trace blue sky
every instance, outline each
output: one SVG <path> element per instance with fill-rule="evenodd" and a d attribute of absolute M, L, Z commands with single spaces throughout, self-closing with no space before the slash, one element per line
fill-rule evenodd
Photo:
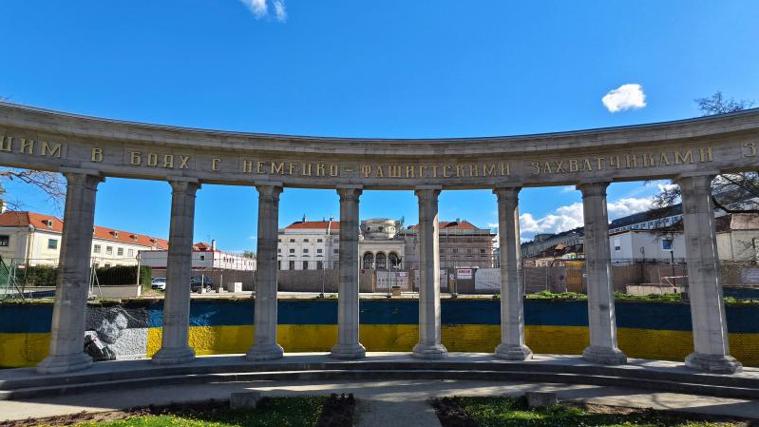
<path fill-rule="evenodd" d="M 231 130 L 311 135 L 395 137 L 486 136 L 554 131 L 663 121 L 699 115 L 692 100 L 721 90 L 728 96 L 759 101 L 759 3 L 752 1 L 477 1 L 421 1 L 213 0 L 48 1 L 3 0 L 0 4 L 0 95 L 18 103 L 111 118 Z M 162 236 L 168 235 L 170 192 L 167 183 L 110 179 L 100 187 L 96 216 L 97 224 Z M 207 185 L 198 193 L 196 240 L 217 239 L 222 248 L 237 250 L 255 248 L 257 197 L 252 188 Z M 578 191 L 557 187 L 522 190 L 523 236 L 570 227 L 581 220 Z M 445 191 L 440 198 L 441 219 L 465 218 L 483 227 L 498 222 L 494 196 L 486 191 Z M 282 196 L 280 222 L 283 226 L 305 215 L 319 219 L 339 214 L 334 191 L 286 189 Z M 418 220 L 413 193 L 367 191 L 361 199 L 362 217 L 405 217 L 407 225 Z M 609 191 L 611 217 L 643 209 L 659 183 L 612 184 Z M 30 210 L 55 213 L 56 209 L 31 190 L 11 184 L 7 190 Z M 632 107 L 613 113 L 600 101 L 608 92 L 626 84 L 640 85 L 645 102 L 634 87 L 621 95 L 615 105 Z"/>

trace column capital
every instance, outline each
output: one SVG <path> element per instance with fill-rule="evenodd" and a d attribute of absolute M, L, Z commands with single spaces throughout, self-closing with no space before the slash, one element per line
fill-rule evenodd
<path fill-rule="evenodd" d="M 256 189 L 259 194 L 259 198 L 268 198 L 274 201 L 278 201 L 280 195 L 283 191 L 283 186 L 279 183 L 263 184 L 260 183 L 255 185 Z"/>
<path fill-rule="evenodd" d="M 172 188 L 172 194 L 179 194 L 183 193 L 187 196 L 194 197 L 196 192 L 201 186 L 198 180 L 180 180 L 170 179 L 168 182 Z"/>
<path fill-rule="evenodd" d="M 414 191 L 416 196 L 421 200 L 437 200 L 442 188 L 441 186 L 417 186 Z"/>
<path fill-rule="evenodd" d="M 89 169 L 71 168 L 61 168 L 60 172 L 64 175 L 68 185 L 75 185 L 86 186 L 95 190 L 98 184 L 105 181 L 105 177 L 98 171 Z"/>
<path fill-rule="evenodd" d="M 349 201 L 358 201 L 360 196 L 363 191 L 363 186 L 338 186 L 336 189 L 340 199 L 340 202 Z"/>
<path fill-rule="evenodd" d="M 67 167 L 61 167 L 59 170 L 60 173 L 64 175 L 72 174 L 85 175 L 95 176 L 104 178 L 102 172 L 96 169 L 85 168 Z"/>
<path fill-rule="evenodd" d="M 608 182 L 586 182 L 584 183 L 580 183 L 576 185 L 576 189 L 582 191 L 582 198 L 596 196 L 605 197 L 607 188 L 610 183 Z"/>
<path fill-rule="evenodd" d="M 506 201 L 512 201 L 516 202 L 518 200 L 518 196 L 521 189 L 521 187 L 516 186 L 514 187 L 497 187 L 493 189 L 493 193 L 497 196 L 499 202 Z"/>
<path fill-rule="evenodd" d="M 673 179 L 673 182 L 681 187 L 681 191 L 685 187 L 689 187 L 706 188 L 710 191 L 711 187 L 711 183 L 714 178 L 717 174 L 710 171 L 708 173 L 696 174 L 683 174 L 679 175 Z"/>

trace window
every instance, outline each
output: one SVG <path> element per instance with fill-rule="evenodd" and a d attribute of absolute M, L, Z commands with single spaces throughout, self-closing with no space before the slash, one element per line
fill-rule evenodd
<path fill-rule="evenodd" d="M 292 243 L 296 242 L 294 241 L 296 240 L 291 238 L 290 241 Z"/>
<path fill-rule="evenodd" d="M 484 249 L 480 249 L 480 254 L 484 254 L 482 255 L 486 254 L 486 250 Z"/>
<path fill-rule="evenodd" d="M 53 250 L 58 248 L 58 240 L 54 239 L 49 239 L 48 242 L 48 249 L 53 249 Z"/>
<path fill-rule="evenodd" d="M 316 250 L 317 254 L 319 254 L 323 253 L 323 249 L 318 249 Z"/>
<path fill-rule="evenodd" d="M 118 247 L 120 248 L 117 248 L 117 256 L 123 256 L 124 252 L 124 249 L 122 247 Z"/>
<path fill-rule="evenodd" d="M 621 251 L 621 243 L 620 239 L 614 239 L 614 250 L 617 251 Z"/>
<path fill-rule="evenodd" d="M 134 255 L 134 250 L 132 249 L 128 249 L 127 254 L 128 257 L 133 257 Z"/>
<path fill-rule="evenodd" d="M 304 254 L 309 253 L 309 249 L 308 248 L 304 248 L 303 251 Z"/>
<path fill-rule="evenodd" d="M 283 251 L 281 250 L 283 249 L 279 248 L 277 249 L 278 253 L 281 253 Z"/>
<path fill-rule="evenodd" d="M 303 242 L 309 242 L 309 240 L 310 239 L 307 238 L 303 239 Z"/>
<path fill-rule="evenodd" d="M 101 253 L 101 245 L 97 244 L 95 246 L 94 244 L 93 251 L 95 253 Z"/>
<path fill-rule="evenodd" d="M 9 235 L 0 235 L 0 247 L 8 247 L 9 245 Z"/>
<path fill-rule="evenodd" d="M 317 262 L 316 266 L 317 270 L 323 270 L 323 262 L 321 261 L 317 261 Z"/>
<path fill-rule="evenodd" d="M 295 252 L 295 250 L 296 249 L 293 248 L 289 249 L 289 253 L 292 254 L 296 253 Z"/>
<path fill-rule="evenodd" d="M 295 268 L 295 261 L 289 261 L 288 267 L 289 265 L 289 270 L 294 270 Z"/>
<path fill-rule="evenodd" d="M 281 243 L 282 241 L 281 237 L 279 240 L 278 238 L 278 242 Z"/>
<path fill-rule="evenodd" d="M 302 269 L 304 270 L 308 270 L 309 265 L 308 261 L 303 261 L 302 265 Z"/>
<path fill-rule="evenodd" d="M 201 261 L 205 260 L 205 256 L 204 255 L 200 255 L 200 259 Z"/>
<path fill-rule="evenodd" d="M 317 243 L 322 243 L 323 241 L 323 239 L 319 238 L 318 240 L 317 238 Z"/>
<path fill-rule="evenodd" d="M 339 249 L 334 249 L 333 252 L 334 254 L 338 254 L 339 253 Z"/>
<path fill-rule="evenodd" d="M 282 265 L 280 260 L 279 262 L 278 260 L 277 265 L 278 270 L 281 270 Z"/>
<path fill-rule="evenodd" d="M 661 242 L 662 250 L 667 251 L 672 251 L 673 249 L 673 239 L 671 238 L 665 238 L 661 240 Z"/>
<path fill-rule="evenodd" d="M 107 246 L 106 249 L 106 255 L 112 255 L 113 253 L 113 247 L 109 246 Z"/>

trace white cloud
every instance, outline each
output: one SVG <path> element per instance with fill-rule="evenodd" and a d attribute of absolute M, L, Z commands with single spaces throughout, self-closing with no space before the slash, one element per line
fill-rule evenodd
<path fill-rule="evenodd" d="M 247 6 L 256 18 L 262 18 L 267 14 L 268 8 L 266 0 L 239 0 L 246 6 Z"/>
<path fill-rule="evenodd" d="M 583 207 L 582 202 L 575 202 L 575 203 L 559 207 L 553 212 L 539 218 L 535 218 L 531 213 L 525 213 L 520 216 L 520 224 L 521 238 L 524 240 L 529 240 L 533 238 L 535 234 L 550 233 L 559 233 L 583 226 Z M 607 209 L 610 221 L 611 220 L 647 210 L 652 207 L 652 198 L 642 198 L 628 197 L 611 202 L 607 202 Z"/>
<path fill-rule="evenodd" d="M 285 22 L 287 19 L 287 14 L 284 0 L 274 0 L 273 3 L 275 14 L 276 19 L 281 22 Z"/>
<path fill-rule="evenodd" d="M 671 190 L 675 189 L 679 186 L 678 185 L 670 182 L 668 183 L 660 183 L 657 185 L 659 192 L 662 192 Z"/>
<path fill-rule="evenodd" d="M 634 83 L 628 83 L 610 91 L 601 99 L 603 104 L 611 113 L 633 109 L 639 109 L 646 106 L 646 97 L 640 84 Z"/>
<path fill-rule="evenodd" d="M 618 200 L 614 202 L 607 202 L 607 209 L 610 219 L 614 219 L 630 215 L 636 213 L 648 210 L 652 208 L 652 198 L 638 198 L 631 197 Z"/>
<path fill-rule="evenodd" d="M 577 202 L 570 205 L 562 206 L 556 209 L 555 213 L 551 213 L 540 218 L 535 218 L 531 213 L 525 213 L 520 215 L 520 229 L 523 239 L 529 239 L 536 234 L 547 233 L 557 233 L 583 226 L 582 202 Z"/>

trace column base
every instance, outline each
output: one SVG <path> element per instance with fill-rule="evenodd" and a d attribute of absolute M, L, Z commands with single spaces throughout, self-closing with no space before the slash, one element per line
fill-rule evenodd
<path fill-rule="evenodd" d="M 594 363 L 606 365 L 619 365 L 627 363 L 627 357 L 622 351 L 615 347 L 615 348 L 594 346 L 588 346 L 583 352 L 582 358 L 588 361 Z"/>
<path fill-rule="evenodd" d="M 195 358 L 194 350 L 188 346 L 183 347 L 162 347 L 152 358 L 152 363 L 160 365 L 167 365 L 182 364 L 192 362 Z"/>
<path fill-rule="evenodd" d="M 331 351 L 330 356 L 337 359 L 359 359 L 364 358 L 366 354 L 366 350 L 364 346 L 359 343 L 354 344 L 338 344 L 332 347 Z"/>
<path fill-rule="evenodd" d="M 446 348 L 442 344 L 430 345 L 424 345 L 420 343 L 415 345 L 413 349 L 412 356 L 417 358 L 426 359 L 442 359 L 446 357 L 448 352 Z"/>
<path fill-rule="evenodd" d="M 47 357 L 37 365 L 36 369 L 38 373 L 45 374 L 50 374 L 63 373 L 77 371 L 89 368 L 94 363 L 91 357 L 83 352 L 80 353 L 64 355 L 52 355 Z"/>
<path fill-rule="evenodd" d="M 687 356 L 685 360 L 686 367 L 696 370 L 704 372 L 723 374 L 731 374 L 739 372 L 742 370 L 742 364 L 733 357 L 728 355 L 713 355 L 694 352 Z"/>
<path fill-rule="evenodd" d="M 254 345 L 246 354 L 245 358 L 250 361 L 259 361 L 272 360 L 282 358 L 284 353 L 282 348 L 279 344 L 273 343 L 275 344 L 263 345 Z"/>
<path fill-rule="evenodd" d="M 532 357 L 533 353 L 530 348 L 524 345 L 518 345 L 502 343 L 496 347 L 495 352 L 495 357 L 502 359 L 509 360 L 525 360 Z"/>

